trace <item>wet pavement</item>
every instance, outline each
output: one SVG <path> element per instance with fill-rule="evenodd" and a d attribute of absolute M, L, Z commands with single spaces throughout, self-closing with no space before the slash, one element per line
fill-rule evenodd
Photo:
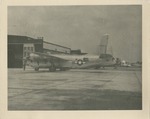
<path fill-rule="evenodd" d="M 27 69 L 25 72 L 21 69 L 8 69 L 8 109 L 11 110 L 142 110 L 142 75 L 141 70 L 116 70 L 112 69 L 104 70 L 99 70 L 73 69 L 68 71 L 64 71 L 50 72 L 47 70 L 41 70 L 38 72 L 33 71 L 32 69 Z"/>

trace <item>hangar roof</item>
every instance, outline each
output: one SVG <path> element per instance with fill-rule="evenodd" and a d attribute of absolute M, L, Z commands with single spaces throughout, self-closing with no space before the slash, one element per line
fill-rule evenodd
<path fill-rule="evenodd" d="M 18 44 L 29 43 L 42 44 L 43 43 L 43 39 L 35 39 L 30 37 L 24 36 L 12 35 L 8 35 L 8 44 Z"/>

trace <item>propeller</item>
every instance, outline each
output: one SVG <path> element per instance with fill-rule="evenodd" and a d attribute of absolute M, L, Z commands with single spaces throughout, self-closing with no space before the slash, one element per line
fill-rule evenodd
<path fill-rule="evenodd" d="M 23 70 L 25 71 L 27 63 L 28 59 L 29 61 L 29 56 L 24 58 L 23 59 Z"/>

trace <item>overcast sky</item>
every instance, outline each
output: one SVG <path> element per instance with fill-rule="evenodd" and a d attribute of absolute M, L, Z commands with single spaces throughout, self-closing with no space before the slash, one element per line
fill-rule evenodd
<path fill-rule="evenodd" d="M 39 6 L 28 6 L 16 7 L 14 6 L 8 7 L 8 35 L 22 35 L 29 36 L 35 38 L 40 37 L 44 37 L 44 40 L 50 42 L 69 47 L 72 49 L 80 49 L 84 52 L 91 54 L 98 54 L 98 47 L 100 40 L 105 33 L 109 34 L 109 44 L 112 48 L 113 55 L 116 57 L 119 57 L 125 60 L 133 62 L 138 60 L 141 61 L 142 51 L 142 6 L 138 5 L 132 6 L 128 5 L 124 6 L 120 5 L 116 6 L 108 5 L 99 5 L 95 6 L 43 6 L 45 7 Z"/>

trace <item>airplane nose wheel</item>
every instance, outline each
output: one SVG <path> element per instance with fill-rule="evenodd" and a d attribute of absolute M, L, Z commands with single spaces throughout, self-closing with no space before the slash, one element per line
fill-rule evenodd
<path fill-rule="evenodd" d="M 77 63 L 78 65 L 82 65 L 83 63 L 83 61 L 82 60 L 78 60 Z"/>

